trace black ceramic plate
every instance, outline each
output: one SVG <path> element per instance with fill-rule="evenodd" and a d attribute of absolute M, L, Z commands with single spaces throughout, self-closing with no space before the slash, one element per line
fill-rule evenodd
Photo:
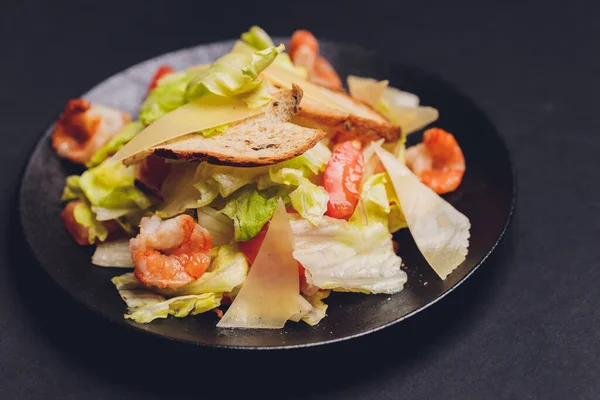
<path fill-rule="evenodd" d="M 417 94 L 423 104 L 438 107 L 441 116 L 436 125 L 455 134 L 465 154 L 467 169 L 461 188 L 447 197 L 448 201 L 470 218 L 472 226 L 469 254 L 466 260 L 444 281 L 439 280 L 419 253 L 406 229 L 397 236 L 409 279 L 404 291 L 395 295 L 370 295 L 335 293 L 328 299 L 328 316 L 317 326 L 311 327 L 303 323 L 288 323 L 284 330 L 226 330 L 216 328 L 217 318 L 214 313 L 180 319 L 170 318 L 147 324 L 137 324 L 123 318 L 125 307 L 109 278 L 124 272 L 120 270 L 95 267 L 89 262 L 93 249 L 77 247 L 64 228 L 59 215 L 61 210 L 60 195 L 67 175 L 80 172 L 57 157 L 50 146 L 48 130 L 36 146 L 23 176 L 20 200 L 20 214 L 25 235 L 38 261 L 56 282 L 83 304 L 114 322 L 168 338 L 196 344 L 238 348 L 282 348 L 323 344 L 351 338 L 378 330 L 411 316 L 437 301 L 469 276 L 487 258 L 506 230 L 514 205 L 514 186 L 512 169 L 506 147 L 490 122 L 476 106 L 451 86 L 424 72 L 392 63 L 355 46 L 323 43 L 322 52 L 331 61 L 342 77 L 351 74 L 390 80 L 391 85 Z M 195 64 L 210 62 L 229 50 L 234 42 L 229 41 L 200 46 L 167 54 L 132 67 L 110 78 L 83 95 L 88 100 L 136 113 L 145 94 L 148 83 L 158 65 L 166 62 L 179 70 Z M 411 142 L 421 141 L 421 133 L 410 135 Z"/>

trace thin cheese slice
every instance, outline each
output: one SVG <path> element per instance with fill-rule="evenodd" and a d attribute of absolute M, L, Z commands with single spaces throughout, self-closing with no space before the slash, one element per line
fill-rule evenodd
<path fill-rule="evenodd" d="M 255 109 L 250 109 L 242 102 L 234 99 L 211 96 L 210 98 L 191 102 L 165 115 L 147 127 L 124 146 L 113 156 L 114 161 L 128 160 L 133 161 L 150 148 L 179 137 L 192 133 L 242 120 L 266 112 L 267 106 Z"/>
<path fill-rule="evenodd" d="M 470 235 L 469 231 L 470 225 L 469 219 L 419 180 L 407 167 L 390 153 L 381 148 L 375 148 L 376 152 L 384 166 L 390 176 L 409 229 L 419 249 L 429 264 L 442 280 L 458 267 L 466 258 Z"/>
<path fill-rule="evenodd" d="M 322 88 L 315 84 L 301 77 L 293 72 L 282 67 L 276 64 L 271 64 L 261 75 L 273 84 L 281 86 L 287 89 L 292 89 L 292 84 L 296 84 L 302 88 L 303 92 L 303 97 L 324 105 L 335 109 L 339 112 L 349 112 L 339 103 L 339 99 L 330 94 L 327 89 Z"/>
<path fill-rule="evenodd" d="M 224 328 L 249 328 L 274 329 L 283 328 L 287 320 L 291 319 L 298 320 L 311 306 L 299 295 L 299 276 L 297 262 L 293 256 L 293 242 L 289 219 L 283 202 L 279 200 L 276 210 L 271 220 L 262 245 L 244 283 L 234 301 L 217 326 Z"/>

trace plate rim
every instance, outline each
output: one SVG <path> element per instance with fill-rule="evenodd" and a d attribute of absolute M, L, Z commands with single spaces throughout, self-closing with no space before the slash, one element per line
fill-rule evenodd
<path fill-rule="evenodd" d="M 287 345 L 267 346 L 256 345 L 244 346 L 209 343 L 174 337 L 147 330 L 123 318 L 118 319 L 83 301 L 61 282 L 52 272 L 45 268 L 32 244 L 23 222 L 24 211 L 22 199 L 24 195 L 24 183 L 25 177 L 33 161 L 33 157 L 41 141 L 48 137 L 55 124 L 55 120 L 51 121 L 34 142 L 29 151 L 25 162 L 20 172 L 18 180 L 17 207 L 20 232 L 33 258 L 40 268 L 64 292 L 78 304 L 111 322 L 129 328 L 133 332 L 143 333 L 151 337 L 194 346 L 232 350 L 289 350 L 327 345 L 351 340 L 377 332 L 403 321 L 423 311 L 432 306 L 455 290 L 478 270 L 488 259 L 504 239 L 513 219 L 516 207 L 518 182 L 517 172 L 511 153 L 504 138 L 487 114 L 471 96 L 458 89 L 456 85 L 422 67 L 403 63 L 394 58 L 382 55 L 379 51 L 367 49 L 357 44 L 340 41 L 320 40 L 324 45 L 358 49 L 365 54 L 369 54 L 387 62 L 392 66 L 398 66 L 406 70 L 417 71 L 421 74 L 441 83 L 468 101 L 483 118 L 489 122 L 495 129 L 490 133 L 499 139 L 510 169 L 512 183 L 511 200 L 507 215 L 501 230 L 494 243 L 480 260 L 465 275 L 436 297 L 420 307 L 396 319 L 381 325 L 351 335 L 314 342 Z M 222 45 L 233 43 L 238 39 L 226 39 L 210 42 L 206 42 L 169 51 L 143 60 L 113 73 L 78 96 L 79 97 L 96 89 L 115 76 L 124 74 L 131 69 L 159 58 L 196 49 L 201 47 Z M 275 41 L 284 40 L 282 36 L 274 36 Z"/>

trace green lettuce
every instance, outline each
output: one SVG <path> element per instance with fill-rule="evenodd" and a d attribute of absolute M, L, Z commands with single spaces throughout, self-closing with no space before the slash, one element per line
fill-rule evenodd
<path fill-rule="evenodd" d="M 130 310 L 124 317 L 139 323 L 148 323 L 159 318 L 166 318 L 170 315 L 178 318 L 182 318 L 191 315 L 195 315 L 209 311 L 219 306 L 222 299 L 222 294 L 208 293 L 197 295 L 190 295 L 174 297 L 170 299 L 166 300 L 160 296 L 147 291 L 120 291 L 121 296 L 128 304 Z M 125 300 L 128 296 L 129 301 Z M 129 306 L 130 303 L 135 306 Z"/>
<path fill-rule="evenodd" d="M 177 72 L 166 75 L 157 82 L 157 86 L 150 92 L 141 107 L 139 117 L 140 121 L 146 125 L 150 124 L 169 112 L 187 103 L 186 92 L 188 85 L 193 78 L 194 74 L 186 72 Z"/>
<path fill-rule="evenodd" d="M 204 273 L 200 278 L 178 289 L 164 289 L 160 292 L 168 296 L 197 295 L 207 293 L 227 293 L 231 292 L 242 284 L 246 278 L 248 271 L 248 263 L 243 253 L 236 251 L 234 247 L 230 245 L 225 245 L 218 248 L 216 257 L 212 260 L 209 271 Z"/>
<path fill-rule="evenodd" d="M 258 79 L 261 72 L 269 66 L 284 49 L 283 44 L 276 47 L 272 46 L 250 54 L 239 52 L 231 52 L 218 59 L 207 70 L 198 72 L 189 83 L 186 89 L 186 99 L 190 101 L 212 95 L 227 97 L 236 97 L 245 102 L 251 108 L 261 107 L 269 102 L 270 98 L 265 81 Z"/>
<path fill-rule="evenodd" d="M 132 273 L 128 273 L 112 278 L 112 280 L 121 297 L 128 306 L 128 311 L 125 315 L 125 319 L 131 319 L 139 323 L 148 323 L 159 318 L 166 318 L 170 315 L 180 318 L 190 315 L 196 315 L 213 309 L 219 306 L 222 298 L 222 294 L 212 293 L 206 293 L 195 295 L 189 295 L 179 296 L 168 299 L 161 295 L 148 290 Z"/>
<path fill-rule="evenodd" d="M 241 39 L 254 48 L 258 50 L 263 50 L 269 47 L 274 46 L 274 43 L 270 36 L 261 28 L 257 26 L 252 26 L 249 30 L 241 35 Z"/>
<path fill-rule="evenodd" d="M 86 201 L 78 202 L 73 211 L 75 221 L 88 229 L 88 239 L 90 244 L 96 243 L 96 239 L 101 242 L 107 239 L 108 233 L 107 228 L 99 221 L 96 218 L 90 207 Z"/>
<path fill-rule="evenodd" d="M 388 193 L 389 179 L 385 172 L 368 177 L 363 184 L 356 210 L 348 221 L 323 216 L 321 222 L 316 226 L 304 219 L 291 215 L 290 220 L 295 243 L 294 257 L 307 269 L 307 283 L 323 289 L 332 289 L 338 291 L 353 291 L 367 293 L 395 293 L 401 291 L 407 279 L 406 275 L 400 268 L 401 260 L 393 250 L 389 225 L 391 209 Z"/>
<path fill-rule="evenodd" d="M 133 166 L 125 166 L 121 163 L 108 159 L 101 163 L 99 166 L 89 169 L 82 174 L 79 180 L 79 184 L 81 189 L 92 206 L 114 209 L 125 209 L 132 208 L 144 210 L 148 208 L 152 205 L 152 201 L 141 191 L 135 187 L 135 175 Z"/>
<path fill-rule="evenodd" d="M 140 122 L 130 122 L 107 143 L 96 152 L 89 161 L 85 164 L 87 168 L 93 167 L 98 165 L 111 155 L 115 153 L 135 136 L 144 129 L 144 124 Z"/>
<path fill-rule="evenodd" d="M 258 234 L 262 228 L 270 219 L 274 214 L 278 198 L 276 197 L 266 197 L 254 188 L 249 187 L 236 192 L 227 202 L 222 212 L 234 221 L 234 239 L 238 242 L 250 240 Z"/>
<path fill-rule="evenodd" d="M 331 157 L 332 153 L 330 149 L 325 145 L 320 142 L 318 144 L 303 154 L 290 160 L 284 162 L 282 166 L 301 170 L 304 176 L 307 177 L 311 174 L 315 175 L 325 171 L 327 164 Z"/>
<path fill-rule="evenodd" d="M 271 171 L 269 175 L 270 180 L 275 183 L 297 187 L 289 195 L 292 207 L 303 217 L 314 224 L 318 224 L 327 209 L 327 205 L 329 198 L 327 193 L 324 187 L 314 184 L 307 178 L 303 176 L 302 170 L 289 168 L 282 168 L 276 171 Z"/>
<path fill-rule="evenodd" d="M 209 206 L 198 208 L 197 215 L 198 224 L 208 230 L 212 238 L 213 248 L 230 244 L 233 240 L 234 232 L 233 221 L 228 217 L 219 211 Z"/>
<path fill-rule="evenodd" d="M 241 36 L 242 41 L 238 41 L 234 46 L 234 52 L 242 52 L 249 53 L 258 50 L 262 50 L 275 44 L 267 33 L 259 27 L 253 26 L 250 30 Z M 308 74 L 306 68 L 298 66 L 295 66 L 288 54 L 282 51 L 276 58 L 273 64 L 290 71 L 298 75 L 303 78 L 306 78 Z"/>
<path fill-rule="evenodd" d="M 326 311 L 329 306 L 322 301 L 330 296 L 331 290 L 318 290 L 316 293 L 310 296 L 305 296 L 305 299 L 311 304 L 312 308 L 309 312 L 303 315 L 301 319 L 309 325 L 314 326 L 318 324 L 326 315 Z"/>
<path fill-rule="evenodd" d="M 81 200 L 85 200 L 85 195 L 81 189 L 80 182 L 80 176 L 76 175 L 71 175 L 66 178 L 66 181 L 61 198 L 61 201 Z"/>

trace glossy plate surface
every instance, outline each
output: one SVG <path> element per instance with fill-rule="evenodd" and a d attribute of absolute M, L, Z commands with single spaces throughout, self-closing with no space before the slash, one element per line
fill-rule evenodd
<path fill-rule="evenodd" d="M 216 328 L 217 318 L 214 313 L 180 319 L 170 318 L 146 324 L 138 324 L 122 318 L 126 308 L 109 279 L 125 271 L 96 267 L 89 262 L 93 249 L 79 247 L 72 241 L 59 216 L 61 209 L 60 198 L 66 175 L 82 172 L 57 157 L 50 145 L 48 129 L 35 148 L 23 176 L 19 204 L 22 224 L 26 238 L 39 263 L 58 284 L 84 305 L 117 323 L 171 339 L 197 344 L 223 347 L 265 349 L 317 345 L 351 338 L 386 327 L 420 311 L 437 301 L 468 277 L 491 253 L 505 232 L 514 208 L 514 176 L 507 149 L 491 123 L 476 105 L 450 85 L 422 71 L 393 63 L 355 46 L 322 42 L 322 52 L 332 63 L 343 78 L 349 74 L 390 80 L 390 85 L 419 95 L 422 104 L 437 107 L 441 117 L 435 125 L 454 133 L 466 157 L 467 171 L 459 189 L 445 198 L 468 217 L 472 223 L 469 255 L 460 267 L 442 282 L 428 266 L 405 229 L 396 236 L 409 279 L 404 291 L 393 296 L 333 293 L 328 300 L 328 316 L 316 327 L 288 322 L 284 330 L 228 330 Z M 148 84 L 158 65 L 166 63 L 180 70 L 195 64 L 212 62 L 231 48 L 233 41 L 204 45 L 167 54 L 139 64 L 111 77 L 83 95 L 86 99 L 137 114 Z M 421 141 L 421 132 L 409 136 L 409 145 Z"/>

